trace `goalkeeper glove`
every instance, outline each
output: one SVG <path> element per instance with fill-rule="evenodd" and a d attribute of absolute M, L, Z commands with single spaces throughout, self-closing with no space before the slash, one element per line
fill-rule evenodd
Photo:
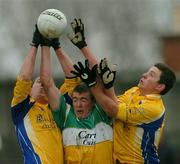
<path fill-rule="evenodd" d="M 81 19 L 75 19 L 73 20 L 75 21 L 71 22 L 71 26 L 74 32 L 74 36 L 72 38 L 69 34 L 68 37 L 74 45 L 78 47 L 80 49 L 81 49 L 87 46 L 85 39 L 84 32 L 84 25 L 81 20 Z"/>
<path fill-rule="evenodd" d="M 52 44 L 52 40 L 44 37 L 44 36 L 41 35 L 41 46 L 46 46 L 50 47 Z"/>
<path fill-rule="evenodd" d="M 110 66 L 110 64 L 108 67 L 108 62 L 106 58 L 105 58 L 103 59 L 102 59 L 99 65 L 98 69 L 98 73 L 100 76 L 102 81 L 105 88 L 108 89 L 112 87 L 113 86 L 116 74 L 117 65 L 114 64 Z"/>
<path fill-rule="evenodd" d="M 85 60 L 85 66 L 82 66 L 84 65 L 80 62 L 78 62 L 77 66 L 75 63 L 74 67 L 75 71 L 71 71 L 71 73 L 73 73 L 76 77 L 80 77 L 80 78 L 83 82 L 87 84 L 88 87 L 91 87 L 96 84 L 96 75 L 97 65 L 94 65 L 92 69 L 89 68 L 88 60 Z"/>
<path fill-rule="evenodd" d="M 51 45 L 54 49 L 55 50 L 56 50 L 61 47 L 60 46 L 59 38 L 54 38 L 56 39 L 52 39 L 52 41 Z"/>
<path fill-rule="evenodd" d="M 35 30 L 33 34 L 32 43 L 31 41 L 30 45 L 35 47 L 38 48 L 38 47 L 41 42 L 41 35 L 37 27 L 37 24 L 35 24 Z"/>

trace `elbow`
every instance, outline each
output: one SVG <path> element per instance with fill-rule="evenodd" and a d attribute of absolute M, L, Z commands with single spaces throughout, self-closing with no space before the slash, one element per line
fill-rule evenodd
<path fill-rule="evenodd" d="M 24 74 L 19 74 L 18 78 L 19 76 L 19 79 L 24 80 L 32 80 L 32 76 L 31 76 Z"/>
<path fill-rule="evenodd" d="M 106 112 L 108 116 L 115 118 L 118 112 L 118 109 L 115 107 L 111 107 L 106 110 L 108 112 Z"/>
<path fill-rule="evenodd" d="M 116 116 L 118 112 L 118 105 L 112 101 L 111 102 L 105 101 L 105 102 L 101 104 L 103 109 L 106 113 L 108 116 L 112 117 L 116 117 Z"/>

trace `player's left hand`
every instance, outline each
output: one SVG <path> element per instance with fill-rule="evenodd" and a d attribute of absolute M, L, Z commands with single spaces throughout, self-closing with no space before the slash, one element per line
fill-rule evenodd
<path fill-rule="evenodd" d="M 37 27 L 37 24 L 35 24 L 35 29 L 33 34 L 32 43 L 31 41 L 30 45 L 36 47 L 37 49 L 41 41 L 41 35 Z"/>
<path fill-rule="evenodd" d="M 105 88 L 108 89 L 112 87 L 114 83 L 115 77 L 116 75 L 117 65 L 114 64 L 110 65 L 105 57 L 104 59 L 102 59 L 98 67 L 98 73 L 100 76 L 102 81 Z"/>
<path fill-rule="evenodd" d="M 89 67 L 88 60 L 85 60 L 85 66 L 82 66 L 84 65 L 80 62 L 77 63 L 79 64 L 75 64 L 74 67 L 75 70 L 70 72 L 76 76 L 76 77 L 80 77 L 80 78 L 83 82 L 87 84 L 88 87 L 91 87 L 96 84 L 96 75 L 97 65 L 94 65 L 91 70 Z"/>
<path fill-rule="evenodd" d="M 56 39 L 52 39 L 51 45 L 54 49 L 55 50 L 56 50 L 61 47 L 60 46 L 59 38 L 54 38 Z"/>
<path fill-rule="evenodd" d="M 78 47 L 80 49 L 81 49 L 87 46 L 87 44 L 85 40 L 84 31 L 84 25 L 81 20 L 82 19 L 76 19 L 76 17 L 72 23 L 71 21 L 71 26 L 73 30 L 74 34 L 74 36 L 72 36 L 68 35 L 68 37 L 74 45 Z"/>

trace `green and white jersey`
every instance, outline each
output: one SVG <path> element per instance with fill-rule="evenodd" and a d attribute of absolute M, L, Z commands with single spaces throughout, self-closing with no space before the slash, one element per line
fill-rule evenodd
<path fill-rule="evenodd" d="M 56 110 L 53 114 L 54 119 L 60 129 L 61 129 L 63 137 L 63 143 L 65 150 L 65 160 L 70 161 L 73 157 L 73 161 L 82 162 L 82 159 L 86 158 L 86 153 L 88 153 L 89 163 L 99 164 L 103 162 L 107 163 L 108 164 L 112 163 L 112 138 L 113 140 L 112 131 L 112 118 L 108 117 L 106 114 L 98 104 L 95 104 L 91 112 L 87 118 L 83 119 L 78 119 L 75 114 L 72 105 L 72 99 L 68 96 L 70 95 L 66 94 L 60 98 L 61 104 L 58 110 Z M 74 153 L 78 153 L 76 158 Z M 78 147 L 78 152 L 77 150 Z"/>
<path fill-rule="evenodd" d="M 91 112 L 87 118 L 83 119 L 78 119 L 75 114 L 72 106 L 72 102 L 70 97 L 66 94 L 67 95 L 61 96 L 61 104 L 59 109 L 52 113 L 57 124 L 61 130 L 63 135 L 63 142 L 65 147 L 71 145 L 80 145 L 89 146 L 94 145 L 97 143 L 103 142 L 107 140 L 113 141 L 112 140 L 112 119 L 106 115 L 106 114 L 98 104 L 95 104 Z"/>

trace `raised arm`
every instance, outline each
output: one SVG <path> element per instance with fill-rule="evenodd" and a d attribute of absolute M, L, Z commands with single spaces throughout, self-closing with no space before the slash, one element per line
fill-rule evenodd
<path fill-rule="evenodd" d="M 99 64 L 98 69 L 98 73 L 101 79 L 97 79 L 98 83 L 99 89 L 101 89 L 106 96 L 110 97 L 113 101 L 117 102 L 117 97 L 116 99 L 115 91 L 113 86 L 115 78 L 115 74 L 116 70 L 111 71 L 108 66 L 107 61 L 106 59 L 101 60 L 100 64 L 96 58 L 87 46 L 81 49 L 81 51 L 86 59 L 88 59 L 89 62 L 91 66 L 92 67 L 97 64 Z M 108 75 L 111 74 L 111 77 Z"/>
<path fill-rule="evenodd" d="M 59 38 L 56 38 L 52 40 L 52 46 L 54 49 L 59 62 L 62 69 L 66 78 L 70 78 L 75 76 L 71 73 L 71 70 L 73 70 L 73 61 L 71 59 L 61 47 L 60 45 Z"/>
<path fill-rule="evenodd" d="M 103 85 L 105 89 L 104 88 L 104 93 L 116 103 L 117 103 L 117 98 L 115 92 L 114 87 L 113 87 L 116 75 L 116 73 L 117 65 L 113 64 L 110 64 L 105 57 L 104 60 L 103 58 L 99 64 L 98 69 L 98 71 L 97 72 L 101 79 L 101 83 L 103 83 Z M 99 80 L 98 82 L 100 82 Z"/>
<path fill-rule="evenodd" d="M 56 110 L 59 107 L 60 103 L 60 94 L 58 89 L 55 85 L 52 76 L 51 60 L 50 55 L 50 47 L 48 46 L 42 46 L 41 49 L 41 61 L 40 74 L 40 78 L 46 93 L 49 101 L 50 107 L 51 105 L 52 110 Z"/>
<path fill-rule="evenodd" d="M 32 96 L 35 100 L 37 97 L 37 92 L 32 92 L 32 83 L 35 66 L 36 55 L 37 53 L 37 49 L 40 43 L 40 36 L 39 32 L 37 28 L 37 26 L 35 26 L 35 32 L 34 30 L 32 41 L 30 45 L 32 45 L 31 46 L 28 52 L 20 69 L 19 73 L 17 77 L 17 81 L 14 90 L 13 98 L 11 104 L 13 106 L 14 106 L 21 102 L 25 99 L 27 98 L 27 96 L 31 94 L 31 98 Z M 20 108 L 19 112 L 21 110 Z"/>
<path fill-rule="evenodd" d="M 65 78 L 64 83 L 60 86 L 59 90 L 62 95 L 68 93 L 70 97 L 71 96 L 74 89 L 80 82 L 79 78 L 77 78 L 70 72 L 74 69 L 73 66 L 73 61 L 71 59 L 65 52 L 61 47 L 60 45 L 59 38 L 56 38 L 52 40 L 52 44 L 51 44 L 53 48 L 55 51 L 57 58 L 59 62 L 60 66 L 62 69 L 64 73 Z"/>
<path fill-rule="evenodd" d="M 61 66 L 63 70 L 65 77 L 68 78 L 74 77 L 74 76 L 71 72 L 71 71 L 73 68 L 73 63 L 69 56 L 68 56 L 62 48 L 60 48 L 56 50 L 56 55 Z"/>
<path fill-rule="evenodd" d="M 32 41 L 30 45 L 31 45 L 31 47 L 27 55 L 26 56 L 22 66 L 21 67 L 18 77 L 22 80 L 32 80 L 34 71 L 35 65 L 36 56 L 38 47 L 40 43 L 40 34 L 38 30 L 36 24 L 35 26 L 35 32 L 34 30 Z"/>
<path fill-rule="evenodd" d="M 29 51 L 25 58 L 23 65 L 22 65 L 19 73 L 18 76 L 21 80 L 32 80 L 34 71 L 36 56 L 37 52 L 37 48 L 33 46 L 32 46 Z"/>
<path fill-rule="evenodd" d="M 74 33 L 74 36 L 70 36 L 69 34 L 69 38 L 74 45 L 81 50 L 82 53 L 84 57 L 88 60 L 91 67 L 92 67 L 96 64 L 98 64 L 98 60 L 96 56 L 92 53 L 88 47 L 85 39 L 84 30 L 84 24 L 83 24 L 81 19 L 76 19 L 76 18 L 71 22 L 71 26 Z"/>
<path fill-rule="evenodd" d="M 91 68 L 95 65 L 100 63 L 99 62 L 96 56 L 92 53 L 90 49 L 88 48 L 87 43 L 85 39 L 84 30 L 84 25 L 81 19 L 74 19 L 74 20 L 71 24 L 74 34 L 74 36 L 73 37 L 69 36 L 69 38 L 74 45 L 81 50 L 82 53 L 85 58 L 87 59 L 90 66 Z M 104 83 L 99 84 L 99 86 L 102 85 L 100 88 L 104 90 L 103 91 L 106 95 L 110 97 L 115 101 L 116 101 L 116 97 L 114 97 L 115 93 L 113 85 L 114 79 L 112 79 L 111 82 L 109 82 L 110 85 L 105 84 L 104 86 Z M 103 83 L 103 80 L 101 74 L 100 75 Z M 112 89 L 109 89 L 110 88 Z"/>
<path fill-rule="evenodd" d="M 91 91 L 94 96 L 96 100 L 101 106 L 106 113 L 111 117 L 116 117 L 118 110 L 118 105 L 117 100 L 113 101 L 115 100 L 111 97 L 116 97 L 115 93 L 112 90 L 111 95 L 110 97 L 105 94 L 101 88 L 100 90 L 100 86 L 98 80 L 96 84 L 97 85 L 95 85 L 91 87 Z"/>
<path fill-rule="evenodd" d="M 110 91 L 111 92 L 111 96 L 110 97 L 106 94 L 102 88 L 102 86 L 99 81 L 98 82 L 96 75 L 97 77 L 97 65 L 95 65 L 91 68 L 89 68 L 88 64 L 88 60 L 85 61 L 85 67 L 81 62 L 77 62 L 79 63 L 75 65 L 74 66 L 75 71 L 72 71 L 73 74 L 81 78 L 82 81 L 86 83 L 91 90 L 96 99 L 97 102 L 101 105 L 103 109 L 109 116 L 114 117 L 117 115 L 118 109 L 118 104 L 116 98 L 116 96 L 114 92 Z M 111 76 L 112 72 L 111 71 L 109 76 Z M 108 89 L 109 90 L 113 89 L 112 88 L 112 87 Z"/>

